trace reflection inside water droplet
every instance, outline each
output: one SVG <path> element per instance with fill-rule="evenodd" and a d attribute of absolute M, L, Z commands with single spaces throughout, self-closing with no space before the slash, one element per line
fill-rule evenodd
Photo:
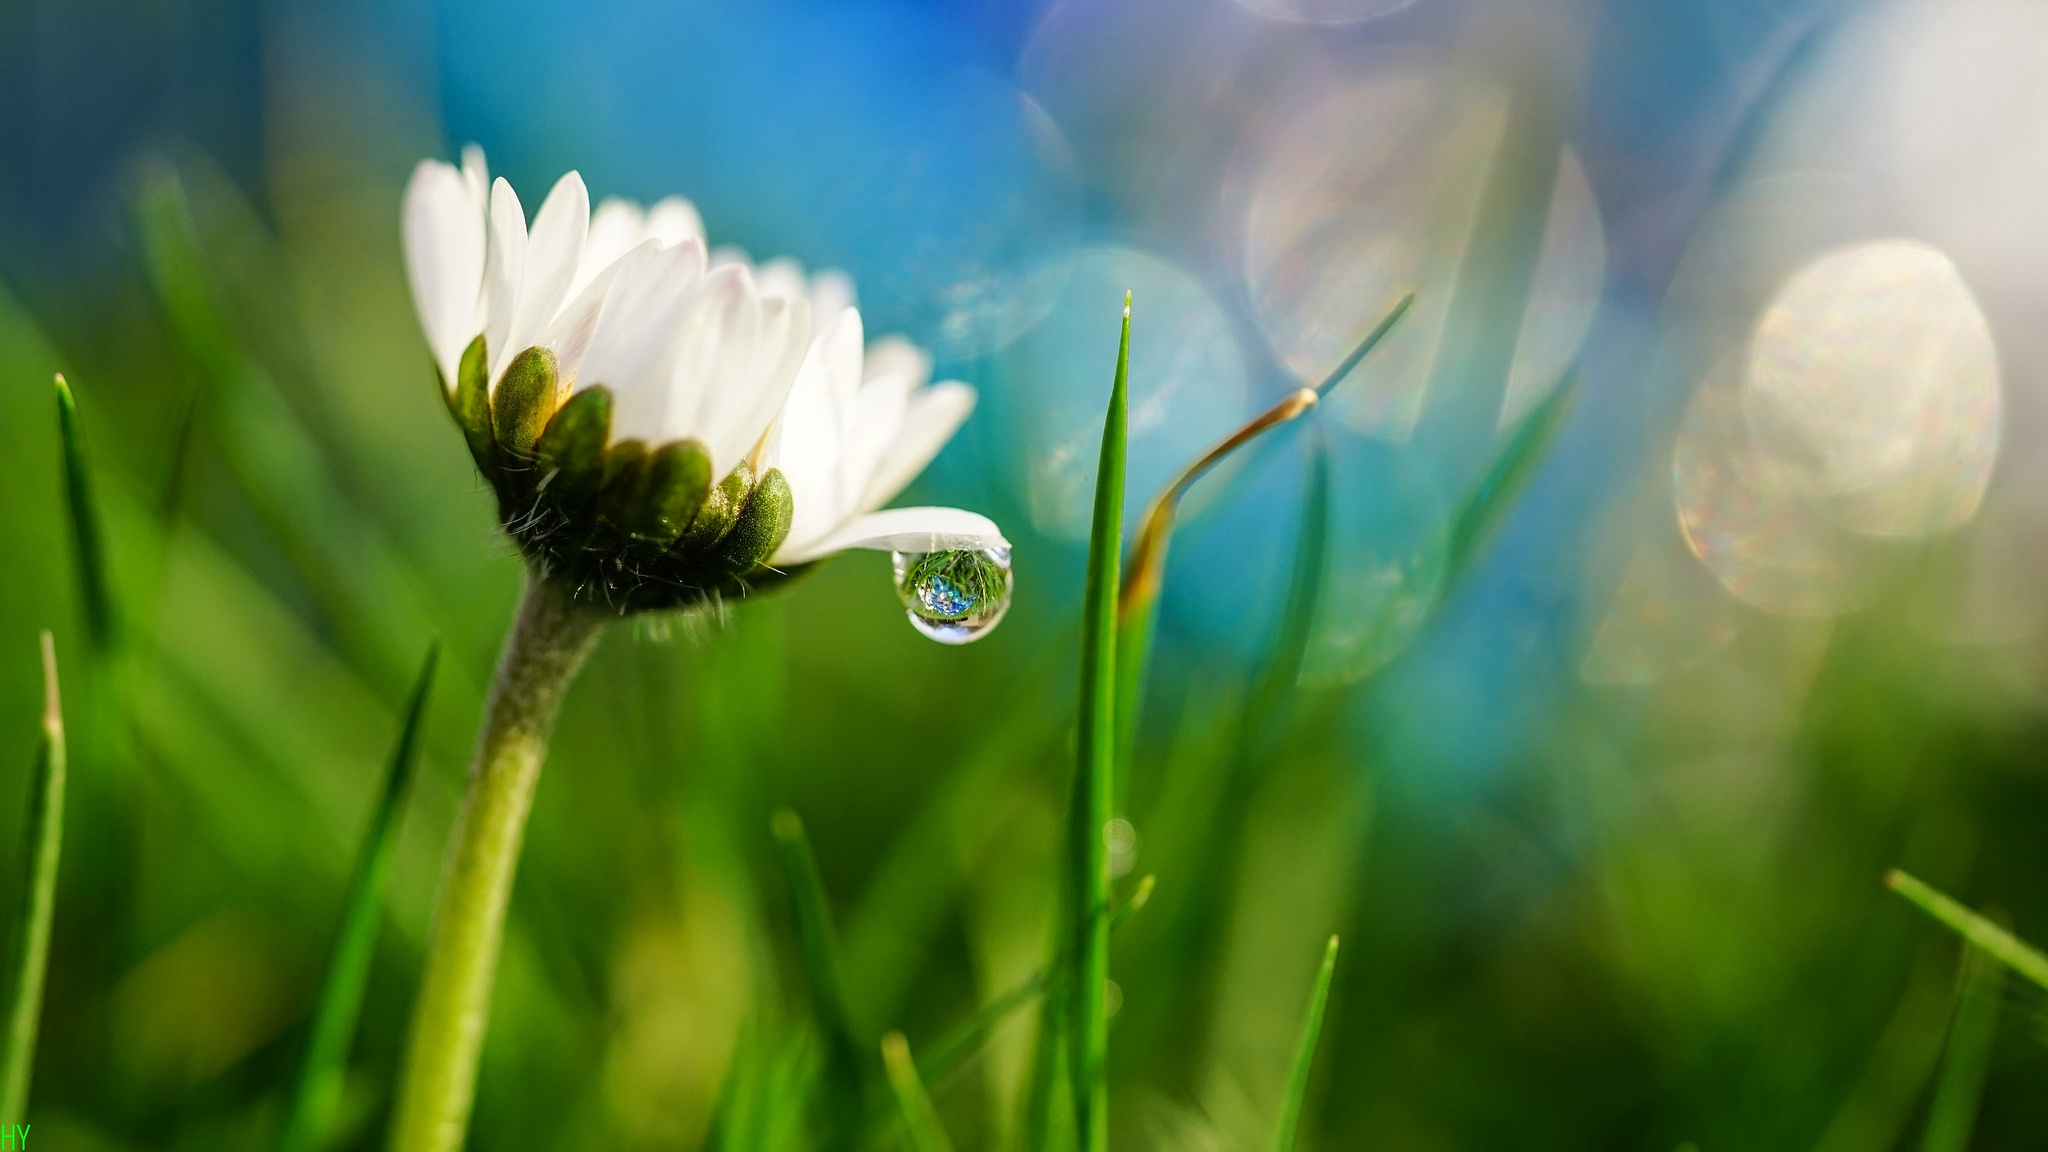
<path fill-rule="evenodd" d="M 929 638 L 948 644 L 966 644 L 988 633 L 1000 622 L 1010 603 L 1013 583 L 1009 550 L 1003 547 L 979 550 L 947 551 L 926 553 L 898 552 L 892 554 L 895 587 L 912 625 Z"/>

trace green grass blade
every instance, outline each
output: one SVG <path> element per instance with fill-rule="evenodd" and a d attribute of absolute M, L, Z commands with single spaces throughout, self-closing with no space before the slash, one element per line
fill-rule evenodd
<path fill-rule="evenodd" d="M 54 644 L 51 634 L 43 631 L 40 638 L 45 690 L 44 707 L 24 831 L 23 898 L 12 936 L 7 973 L 4 1048 L 0 1048 L 0 1126 L 25 1123 L 47 967 L 61 849 L 67 765 L 66 748 Z"/>
<path fill-rule="evenodd" d="M 147 276 L 174 335 L 202 373 L 217 380 L 230 379 L 254 370 L 227 318 L 219 289 L 208 271 L 208 263 L 183 181 L 174 167 L 158 158 L 141 164 L 131 203 Z"/>
<path fill-rule="evenodd" d="M 1047 968 L 1040 968 L 984 1005 L 930 1046 L 920 1065 L 923 1075 L 932 1082 L 942 1084 L 981 1048 L 1010 1015 L 1040 995 L 1050 985 Z M 1130 898 L 1111 913 L 1110 922 L 1112 932 L 1147 903 L 1155 887 L 1156 877 L 1149 875 L 1142 878 Z"/>
<path fill-rule="evenodd" d="M 422 727 L 440 649 L 438 641 L 429 648 L 414 684 L 398 740 L 393 750 L 380 797 L 365 831 L 345 899 L 343 916 L 312 1025 L 309 1041 L 292 1100 L 281 1148 L 286 1152 L 317 1152 L 329 1142 L 342 1091 L 347 1060 L 369 975 L 383 910 L 383 896 L 405 798 L 417 764 Z"/>
<path fill-rule="evenodd" d="M 1548 452 L 1576 393 L 1576 377 L 1570 373 L 1522 418 L 1453 515 L 1445 535 L 1443 588 L 1447 591 L 1457 586 L 1469 570 Z"/>
<path fill-rule="evenodd" d="M 1416 294 L 1412 289 L 1402 293 L 1384 313 L 1376 324 L 1346 358 L 1313 389 L 1318 394 L 1326 393 L 1347 377 L 1391 331 L 1414 303 Z"/>
<path fill-rule="evenodd" d="M 913 1152 L 952 1152 L 953 1145 L 946 1135 L 911 1057 L 906 1039 L 900 1032 L 890 1032 L 881 1041 L 881 1051 L 884 1064 Z"/>
<path fill-rule="evenodd" d="M 334 624 L 338 647 L 382 684 L 408 685 L 416 663 L 415 639 L 449 613 L 428 608 L 410 564 L 351 492 L 331 448 L 292 400 L 286 381 L 267 367 L 237 315 L 201 231 L 192 200 L 178 170 L 160 159 L 142 164 L 129 201 L 134 233 L 152 294 L 182 356 L 203 381 L 194 400 L 198 433 L 220 462 L 311 597 Z M 263 238 L 251 233 L 240 239 L 260 245 Z"/>
<path fill-rule="evenodd" d="M 826 893 L 803 823 L 794 812 L 783 808 L 771 816 L 771 829 L 792 894 L 800 957 L 812 1007 L 825 1041 L 825 1080 L 834 1125 L 841 1130 L 835 1138 L 841 1144 L 857 1122 L 864 1094 L 867 1046 L 858 1040 L 849 1005 Z"/>
<path fill-rule="evenodd" d="M 111 651 L 118 635 L 99 515 L 85 446 L 84 435 L 74 394 L 61 373 L 55 377 L 60 444 L 80 600 L 86 619 L 88 635 L 95 651 L 104 654 Z"/>
<path fill-rule="evenodd" d="M 2048 989 L 2048 957 L 1989 920 L 1902 870 L 1894 869 L 1886 875 L 1886 885 L 1905 899 L 1982 951 L 2041 988 Z"/>
<path fill-rule="evenodd" d="M 1264 736 L 1261 730 L 1298 683 L 1311 641 L 1325 581 L 1330 514 L 1331 467 L 1327 441 L 1318 436 L 1310 454 L 1289 587 L 1273 649 L 1266 662 L 1246 713 L 1250 721 L 1244 735 L 1255 740 Z"/>
<path fill-rule="evenodd" d="M 1315 387 L 1298 390 L 1242 426 L 1188 465 L 1149 505 L 1135 539 L 1119 595 L 1116 658 L 1117 674 L 1118 766 L 1129 766 L 1165 565 L 1180 501 L 1200 478 L 1229 457 L 1314 409 L 1322 396 L 1348 376 L 1392 330 L 1414 302 L 1413 290 L 1401 294 L 1348 356 Z"/>
<path fill-rule="evenodd" d="M 1105 834 L 1115 796 L 1114 761 L 1116 750 L 1116 629 L 1126 444 L 1130 301 L 1127 293 L 1116 366 L 1100 450 L 1083 609 L 1076 774 L 1068 844 L 1070 881 L 1068 910 L 1073 919 L 1071 938 L 1076 941 L 1069 967 L 1069 1069 L 1080 1152 L 1103 1152 L 1107 1145 L 1106 1068 L 1107 1026 L 1105 991 L 1108 975 L 1108 918 L 1111 880 Z"/>
<path fill-rule="evenodd" d="M 1117 765 L 1127 767 L 1132 757 L 1138 712 L 1167 556 L 1176 522 L 1179 502 L 1200 478 L 1215 466 L 1271 431 L 1294 421 L 1318 405 L 1318 393 L 1302 388 L 1246 423 L 1187 466 L 1148 506 L 1133 544 L 1118 597 L 1116 655 Z"/>
<path fill-rule="evenodd" d="M 933 1082 L 943 1084 L 955 1071 L 980 1050 L 983 1045 L 1013 1013 L 1032 1001 L 1047 989 L 1048 982 L 1046 969 L 1040 968 L 988 1002 L 930 1046 L 921 1063 L 922 1073 Z"/>
<path fill-rule="evenodd" d="M 1333 934 L 1327 943 L 1308 1005 L 1282 1103 L 1273 1148 L 1275 1152 L 1293 1152 L 1334 972 L 1339 945 L 1339 938 Z"/>
<path fill-rule="evenodd" d="M 2005 967 L 1974 946 L 1963 951 L 1960 999 L 1949 1033 L 1921 1147 L 1923 1152 L 1967 1152 L 1977 1116 L 1990 1064 L 2004 992 Z"/>

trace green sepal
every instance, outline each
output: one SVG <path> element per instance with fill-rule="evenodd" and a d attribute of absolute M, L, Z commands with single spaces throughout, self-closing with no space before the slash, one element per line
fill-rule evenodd
<path fill-rule="evenodd" d="M 559 377 L 556 357 L 550 349 L 536 346 L 524 350 L 515 356 L 504 372 L 492 397 L 491 405 L 497 445 L 508 461 L 526 462 L 533 460 L 535 446 L 554 409 L 555 394 Z"/>
<path fill-rule="evenodd" d="M 701 553 L 710 549 L 729 531 L 755 482 L 753 470 L 749 463 L 742 461 L 728 476 L 712 489 L 695 517 L 676 544 L 676 551 L 687 554 Z"/>
<path fill-rule="evenodd" d="M 787 537 L 793 516 L 793 497 L 787 480 L 778 469 L 770 469 L 761 477 L 744 502 L 730 530 L 718 544 L 716 558 L 719 565 L 734 575 L 745 574 L 768 559 Z"/>
<path fill-rule="evenodd" d="M 570 522 L 579 521 L 595 499 L 604 479 L 605 446 L 609 437 L 612 398 L 607 388 L 596 386 L 577 391 L 550 420 L 535 446 L 540 483 L 546 501 Z"/>
<path fill-rule="evenodd" d="M 637 439 L 626 439 L 609 444 L 604 451 L 602 461 L 602 474 L 600 486 L 601 500 L 608 502 L 614 498 L 614 489 L 620 485 L 628 482 L 630 473 L 641 465 L 646 455 L 645 443 Z"/>
<path fill-rule="evenodd" d="M 682 533 L 704 504 L 712 483 L 708 450 L 697 440 L 668 442 L 647 455 L 614 519 L 634 540 L 664 549 Z"/>
<path fill-rule="evenodd" d="M 450 410 L 462 431 L 477 467 L 494 485 L 498 478 L 498 460 L 488 384 L 488 365 L 485 337 L 479 334 L 467 347 L 459 363 L 456 387 L 449 395 Z"/>

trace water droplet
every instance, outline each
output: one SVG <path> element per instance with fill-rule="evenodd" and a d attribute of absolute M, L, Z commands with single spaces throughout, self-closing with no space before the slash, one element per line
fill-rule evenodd
<path fill-rule="evenodd" d="M 944 644 L 965 644 L 983 636 L 998 624 L 1009 606 L 1013 584 L 1009 551 L 1006 547 L 977 550 L 922 553 L 897 552 L 892 555 L 895 586 L 912 625 L 923 634 Z"/>

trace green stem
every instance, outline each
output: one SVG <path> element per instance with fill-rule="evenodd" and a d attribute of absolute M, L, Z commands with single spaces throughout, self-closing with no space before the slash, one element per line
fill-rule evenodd
<path fill-rule="evenodd" d="M 25 889 L 16 923 L 7 972 L 4 1033 L 0 1033 L 0 1124 L 11 1131 L 14 1124 L 25 1122 L 48 959 L 61 846 L 66 779 L 66 747 L 52 634 L 45 632 L 40 635 L 45 688 L 45 707 L 23 838 L 25 845 Z"/>
<path fill-rule="evenodd" d="M 396 1152 L 460 1152 L 466 1133 L 510 893 L 531 802 L 556 715 L 570 683 L 610 616 L 572 601 L 566 589 L 530 574 L 517 618 L 497 669 L 471 768 L 468 787 L 444 865 L 443 888 L 419 994 L 389 1147 Z"/>

